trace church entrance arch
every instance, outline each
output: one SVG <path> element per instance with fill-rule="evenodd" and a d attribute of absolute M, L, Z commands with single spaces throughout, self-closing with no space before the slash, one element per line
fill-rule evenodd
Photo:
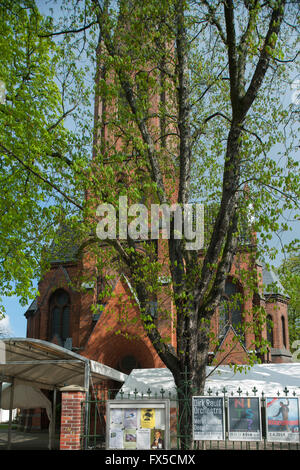
<path fill-rule="evenodd" d="M 101 356 L 102 362 L 107 365 L 128 375 L 133 369 L 146 368 L 155 368 L 155 363 L 154 356 L 148 347 L 142 339 L 129 339 L 121 335 L 111 335 Z"/>

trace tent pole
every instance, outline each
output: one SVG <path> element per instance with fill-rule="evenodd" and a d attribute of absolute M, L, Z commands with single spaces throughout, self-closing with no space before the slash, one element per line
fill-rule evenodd
<path fill-rule="evenodd" d="M 9 415 L 8 437 L 7 449 L 10 450 L 11 446 L 11 440 L 12 422 L 13 403 L 14 401 L 14 379 L 13 377 L 11 384 L 10 396 Z"/>
<path fill-rule="evenodd" d="M 89 361 L 85 363 L 84 380 L 84 386 L 86 390 L 86 398 L 85 415 L 84 432 L 85 436 L 84 443 L 84 449 L 87 450 L 88 444 L 89 424 L 89 393 L 90 373 L 90 365 Z"/>
<path fill-rule="evenodd" d="M 57 392 L 56 387 L 53 392 L 53 397 L 52 416 L 51 431 L 50 450 L 52 450 L 53 449 L 55 436 L 56 420 L 56 404 Z"/>
<path fill-rule="evenodd" d="M 0 424 L 2 421 L 2 387 L 3 383 L 2 380 L 3 380 L 1 376 L 0 378 Z"/>

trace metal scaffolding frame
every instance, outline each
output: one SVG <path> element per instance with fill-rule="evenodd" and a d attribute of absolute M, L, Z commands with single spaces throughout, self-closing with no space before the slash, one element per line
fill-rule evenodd
<path fill-rule="evenodd" d="M 55 420 L 56 394 L 62 387 L 69 385 L 78 385 L 84 388 L 88 397 L 91 379 L 94 385 L 105 380 L 111 380 L 123 383 L 126 379 L 127 375 L 109 367 L 54 344 L 39 339 L 23 338 L 8 338 L 1 340 L 0 371 L 0 408 L 1 410 L 2 382 L 11 382 L 10 393 L 9 418 L 8 433 L 8 443 L 7 448 L 11 449 L 12 412 L 14 405 L 14 390 L 16 384 L 20 384 L 29 385 L 37 389 L 53 390 L 54 393 L 52 411 L 52 417 L 50 439 L 50 449 L 52 447 L 55 429 Z M 86 416 L 85 426 L 88 427 L 88 412 Z"/>

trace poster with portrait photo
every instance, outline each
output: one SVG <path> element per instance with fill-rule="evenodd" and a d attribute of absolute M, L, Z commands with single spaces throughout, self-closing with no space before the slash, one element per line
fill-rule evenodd
<path fill-rule="evenodd" d="M 151 429 L 151 435 L 150 439 L 151 443 L 151 449 L 156 450 L 165 449 L 165 431 L 161 429 Z"/>
<path fill-rule="evenodd" d="M 234 441 L 259 441 L 262 439 L 261 426 L 260 401 L 259 397 L 230 397 L 228 400 L 228 439 Z"/>
<path fill-rule="evenodd" d="M 299 425 L 299 403 L 298 398 L 294 397 L 293 398 L 273 397 L 266 397 L 266 418 L 267 440 L 274 442 L 300 442 Z"/>

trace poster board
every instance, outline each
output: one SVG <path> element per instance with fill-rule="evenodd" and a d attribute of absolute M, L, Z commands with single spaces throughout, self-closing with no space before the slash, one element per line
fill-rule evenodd
<path fill-rule="evenodd" d="M 228 439 L 232 441 L 261 441 L 262 439 L 261 417 L 260 398 L 258 397 L 253 397 L 248 396 L 244 397 L 228 397 Z"/>
<path fill-rule="evenodd" d="M 224 401 L 224 397 L 212 396 L 192 396 L 192 411 L 193 433 L 193 440 L 225 440 L 225 422 Z"/>
<path fill-rule="evenodd" d="M 273 442 L 300 442 L 299 425 L 299 400 L 295 397 L 289 398 L 291 397 L 266 397 L 266 424 L 267 440 Z"/>
<path fill-rule="evenodd" d="M 168 450 L 170 447 L 170 405 L 169 400 L 151 399 L 153 400 L 129 400 L 124 399 L 120 400 L 108 400 L 106 407 L 106 450 L 159 450 L 163 449 Z"/>

